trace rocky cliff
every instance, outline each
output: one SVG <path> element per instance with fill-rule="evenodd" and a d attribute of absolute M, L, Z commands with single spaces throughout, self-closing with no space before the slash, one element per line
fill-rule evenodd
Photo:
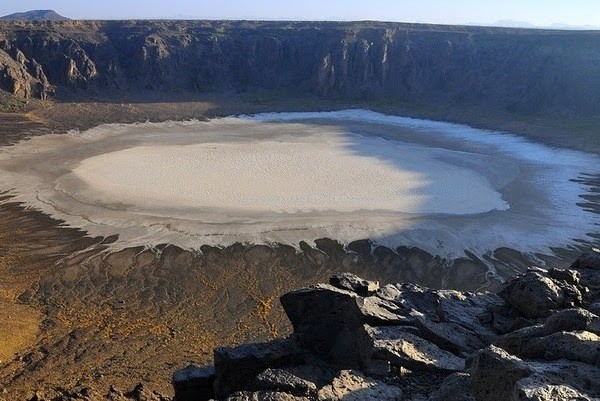
<path fill-rule="evenodd" d="M 1 21 L 0 26 L 0 87 L 19 98 L 75 95 L 86 98 L 95 98 L 111 91 L 155 91 L 175 93 L 234 92 L 246 93 L 260 90 L 318 95 L 325 98 L 382 99 L 386 102 L 423 103 L 442 106 L 449 104 L 487 105 L 494 108 L 522 113 L 577 115 L 598 114 L 600 108 L 600 32 L 580 32 L 424 25 L 370 22 L 348 23 L 322 22 L 99 21 Z"/>

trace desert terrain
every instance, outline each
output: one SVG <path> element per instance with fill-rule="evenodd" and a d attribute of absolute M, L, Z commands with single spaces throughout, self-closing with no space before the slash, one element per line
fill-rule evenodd
<path fill-rule="evenodd" d="M 35 392 L 88 385 L 107 390 L 112 384 L 126 390 L 141 381 L 164 394 L 172 394 L 171 373 L 188 363 L 211 363 L 213 347 L 274 338 L 291 332 L 277 298 L 288 290 L 323 281 L 336 271 L 350 271 L 369 279 L 472 291 L 498 288 L 505 280 L 533 265 L 566 268 L 580 253 L 598 245 L 598 146 L 594 74 L 597 34 L 431 26 L 342 24 L 295 26 L 260 23 L 235 26 L 212 23 L 158 22 L 152 24 L 68 21 L 55 23 L 1 23 L 3 63 L 10 79 L 3 84 L 0 173 L 3 195 L 0 207 L 0 314 L 1 318 L 0 386 L 7 400 L 28 398 Z M 559 61 L 568 47 L 572 59 L 589 61 L 570 64 L 566 70 L 539 67 L 536 90 L 525 91 L 530 76 L 519 67 L 523 58 L 531 65 L 546 66 L 531 48 L 545 40 Z M 473 72 L 485 66 L 487 74 L 459 75 L 451 66 L 469 56 Z M 197 84 L 195 93 L 182 90 L 190 84 L 172 79 L 176 70 Z M 434 46 L 442 60 L 425 60 L 418 49 Z M 587 88 L 573 95 L 554 93 L 572 82 Z M 516 53 L 504 51 L 503 42 L 526 38 Z M 201 71 L 193 70 L 187 51 L 207 61 Z M 235 184 L 235 197 L 212 173 L 227 170 L 221 179 Z M 313 64 L 297 66 L 302 72 L 284 74 L 298 57 Z M 409 39 L 418 43 L 404 54 L 397 51 Z M 518 80 L 517 91 L 507 91 L 503 82 Z M 389 67 L 379 69 L 387 43 Z M 389 93 L 385 82 L 403 82 Z M 207 77 L 223 86 L 205 87 Z M 251 49 L 253 57 L 242 57 L 241 49 Z M 341 46 L 354 56 L 343 59 Z M 239 59 L 250 60 L 236 71 Z M 272 71 L 265 78 L 255 71 Z M 454 50 L 443 49 L 449 39 Z"/>

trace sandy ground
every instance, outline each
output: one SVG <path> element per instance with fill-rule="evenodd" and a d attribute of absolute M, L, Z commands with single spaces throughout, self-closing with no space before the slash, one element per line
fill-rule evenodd
<path fill-rule="evenodd" d="M 585 172 L 596 173 L 600 168 L 597 156 L 575 151 L 554 149 L 506 134 L 497 134 L 460 125 L 388 116 L 359 109 L 329 113 L 280 113 L 197 122 L 121 125 L 104 125 L 87 131 L 37 137 L 6 149 L 0 160 L 0 180 L 4 188 L 14 188 L 19 199 L 94 235 L 120 234 L 121 245 L 170 243 L 195 249 L 205 244 L 228 245 L 237 241 L 259 243 L 281 242 L 295 245 L 300 241 L 329 236 L 347 242 L 368 237 L 389 245 L 409 244 L 446 257 L 459 257 L 465 248 L 479 254 L 504 246 L 528 252 L 546 251 L 552 246 L 564 246 L 594 230 L 595 217 L 577 205 L 580 195 L 587 190 L 580 184 L 570 181 Z"/>

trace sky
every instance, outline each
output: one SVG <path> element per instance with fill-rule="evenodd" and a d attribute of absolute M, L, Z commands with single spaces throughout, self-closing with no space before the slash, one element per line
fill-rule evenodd
<path fill-rule="evenodd" d="M 305 20 L 372 20 L 453 24 L 516 25 L 551 26 L 555 25 L 600 27 L 600 0 L 300 0 L 135 0 L 111 0 L 93 1 L 71 0 L 0 0 L 0 15 L 35 9 L 52 9 L 67 17 L 77 19 L 184 18 L 217 19 Z"/>

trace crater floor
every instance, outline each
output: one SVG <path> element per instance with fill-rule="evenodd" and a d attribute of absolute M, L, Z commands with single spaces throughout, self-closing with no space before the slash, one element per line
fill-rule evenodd
<path fill-rule="evenodd" d="M 480 254 L 501 247 L 536 252 L 583 238 L 594 229 L 594 216 L 577 205 L 586 188 L 574 181 L 581 173 L 596 173 L 600 166 L 597 156 L 576 151 L 554 149 L 516 137 L 453 124 L 389 116 L 362 110 L 350 110 L 326 113 L 276 113 L 198 121 L 124 125 L 111 124 L 68 135 L 44 135 L 5 149 L 0 162 L 0 183 L 6 188 L 13 188 L 17 198 L 94 235 L 120 234 L 121 245 L 170 243 L 195 249 L 205 244 L 228 245 L 237 241 L 257 243 L 281 242 L 296 245 L 299 241 L 327 237 L 347 242 L 368 237 L 386 245 L 411 245 L 445 256 L 459 256 L 465 248 Z"/>

